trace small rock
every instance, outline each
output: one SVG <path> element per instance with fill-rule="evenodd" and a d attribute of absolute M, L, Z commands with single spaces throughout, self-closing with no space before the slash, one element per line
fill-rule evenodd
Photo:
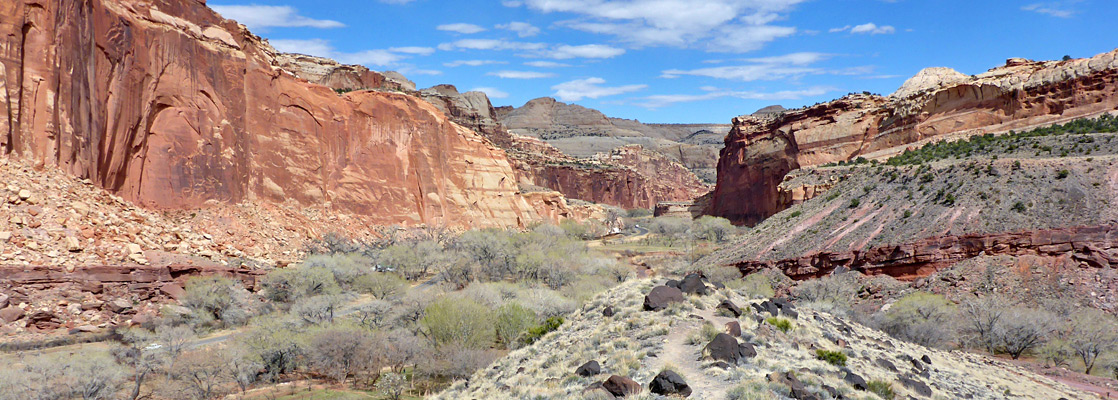
<path fill-rule="evenodd" d="M 8 231 L 0 231 L 0 242 L 5 242 L 9 241 L 12 237 L 12 233 Z"/>
<path fill-rule="evenodd" d="M 927 364 L 930 365 L 932 364 L 931 360 L 929 356 L 925 354 L 921 357 L 921 361 L 922 361 Z"/>
<path fill-rule="evenodd" d="M 82 310 L 96 310 L 101 309 L 104 305 L 104 301 L 94 300 L 86 301 L 81 303 Z"/>
<path fill-rule="evenodd" d="M 84 249 L 80 240 L 71 236 L 67 236 L 64 238 L 66 247 L 69 252 L 80 252 Z"/>
<path fill-rule="evenodd" d="M 10 306 L 0 310 L 0 320 L 3 320 L 3 322 L 8 323 L 14 322 L 18 320 L 24 316 L 24 310 L 18 307 Z"/>
<path fill-rule="evenodd" d="M 160 291 L 166 294 L 172 298 L 178 300 L 185 294 L 185 289 L 177 283 L 166 283 L 160 287 Z"/>
<path fill-rule="evenodd" d="M 690 294 L 703 295 L 708 294 L 708 288 L 699 274 L 693 273 L 686 276 L 680 283 L 679 289 L 684 293 Z"/>
<path fill-rule="evenodd" d="M 125 299 L 116 299 L 107 303 L 107 306 L 110 311 L 114 313 L 122 313 L 128 311 L 132 309 L 132 303 Z"/>
<path fill-rule="evenodd" d="M 908 376 L 901 376 L 898 381 L 904 386 L 912 390 L 921 396 L 926 397 L 932 397 L 932 389 L 928 385 L 923 382 Z"/>
<path fill-rule="evenodd" d="M 141 246 L 137 244 L 133 243 L 128 243 L 130 244 L 125 245 L 125 249 L 129 255 L 140 254 L 142 254 L 143 250 Z"/>
<path fill-rule="evenodd" d="M 19 199 L 25 201 L 31 197 L 32 195 L 31 191 L 27 189 L 23 189 L 19 190 L 18 195 Z"/>
<path fill-rule="evenodd" d="M 607 380 L 602 383 L 602 387 L 607 391 L 617 397 L 625 397 L 631 395 L 635 395 L 641 393 L 641 388 L 640 384 L 628 378 L 615 375 L 611 375 Z"/>
<path fill-rule="evenodd" d="M 9 304 L 10 298 L 8 295 L 0 293 L 0 309 L 6 308 Z"/>
<path fill-rule="evenodd" d="M 74 329 L 75 331 L 82 332 L 86 333 L 95 332 L 99 329 L 98 328 L 92 325 L 81 325 Z"/>
<path fill-rule="evenodd" d="M 664 370 L 657 375 L 649 384 L 649 389 L 651 393 L 667 396 L 676 395 L 684 397 L 688 397 L 692 394 L 692 390 L 682 377 L 673 371 L 668 370 Z"/>
<path fill-rule="evenodd" d="M 601 373 L 601 368 L 599 363 L 595 360 L 592 360 L 585 363 L 576 369 L 575 374 L 584 377 L 588 377 L 597 375 Z"/>
<path fill-rule="evenodd" d="M 865 379 L 858 375 L 848 371 L 843 379 L 855 389 L 861 391 L 867 390 L 867 385 Z"/>
<path fill-rule="evenodd" d="M 608 306 L 603 309 L 602 314 L 603 316 L 608 317 L 612 317 L 615 313 L 613 308 L 611 307 L 613 306 Z"/>

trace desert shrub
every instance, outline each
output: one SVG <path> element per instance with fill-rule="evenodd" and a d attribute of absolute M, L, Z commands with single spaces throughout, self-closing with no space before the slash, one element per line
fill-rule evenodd
<path fill-rule="evenodd" d="M 422 279 L 435 271 L 435 266 L 446 262 L 448 257 L 442 245 L 434 240 L 422 240 L 422 241 L 398 243 L 387 247 L 379 253 L 378 260 L 380 267 L 402 275 L 405 279 L 413 281 Z"/>
<path fill-rule="evenodd" d="M 1068 177 L 1070 173 L 1068 169 L 1062 169 L 1058 171 L 1057 170 L 1056 179 L 1064 179 Z"/>
<path fill-rule="evenodd" d="M 273 381 L 281 375 L 294 371 L 298 364 L 298 360 L 304 355 L 305 349 L 302 342 L 302 335 L 283 321 L 276 319 L 265 318 L 258 321 L 254 320 L 255 325 L 252 330 L 239 337 L 234 345 L 243 346 L 249 354 L 254 355 L 263 367 L 259 371 L 259 377 L 263 380 Z"/>
<path fill-rule="evenodd" d="M 775 292 L 772 279 L 765 273 L 752 273 L 739 280 L 727 282 L 726 285 L 745 297 L 754 299 L 759 298 L 770 298 L 775 296 Z"/>
<path fill-rule="evenodd" d="M 730 266 L 716 265 L 708 265 L 701 268 L 700 270 L 710 283 L 720 283 L 724 285 L 728 283 L 742 278 L 742 273 L 738 268 Z"/>
<path fill-rule="evenodd" d="M 402 292 L 406 287 L 406 281 L 402 278 L 394 273 L 380 272 L 374 272 L 360 276 L 356 279 L 353 286 L 357 291 L 370 294 L 377 299 L 389 299 Z"/>
<path fill-rule="evenodd" d="M 222 326 L 239 325 L 247 322 L 250 315 L 248 300 L 248 293 L 237 283 L 227 278 L 215 276 L 195 277 L 188 280 L 185 286 L 185 292 L 181 301 L 184 306 L 192 310 L 197 324 Z"/>
<path fill-rule="evenodd" d="M 517 253 L 508 232 L 494 229 L 486 229 L 484 230 L 473 230 L 465 232 L 454 241 L 453 247 L 462 257 L 480 267 L 481 271 L 488 275 L 491 279 L 498 280 L 512 275 Z"/>
<path fill-rule="evenodd" d="M 373 267 L 374 261 L 360 254 L 350 253 L 340 254 L 318 255 L 312 255 L 307 257 L 300 267 L 307 269 L 323 269 L 330 272 L 337 284 L 343 289 L 351 288 L 354 283 L 359 277 L 371 273 Z"/>
<path fill-rule="evenodd" d="M 627 217 L 632 218 L 638 218 L 652 216 L 653 214 L 653 210 L 640 208 L 631 209 L 626 211 Z"/>
<path fill-rule="evenodd" d="M 377 381 L 376 388 L 382 395 L 391 400 L 398 400 L 401 398 L 408 387 L 407 379 L 405 375 L 389 372 L 384 375 Z"/>
<path fill-rule="evenodd" d="M 856 208 L 860 206 L 860 199 L 856 198 L 852 199 L 851 200 L 848 207 L 851 208 Z"/>
<path fill-rule="evenodd" d="M 875 394 L 882 399 L 887 400 L 891 400 L 895 398 L 896 394 L 891 383 L 879 380 L 871 380 L 866 383 L 867 391 Z"/>
<path fill-rule="evenodd" d="M 0 368 L 0 399 L 5 400 L 42 399 L 115 399 L 117 390 L 124 386 L 126 377 L 125 372 L 106 354 L 92 351 L 86 352 L 80 351 L 72 354 L 49 354 L 34 356 L 23 359 L 21 363 Z"/>
<path fill-rule="evenodd" d="M 434 301 L 426 307 L 425 313 L 420 322 L 428 338 L 439 348 L 449 346 L 462 349 L 478 349 L 489 346 L 494 343 L 495 334 L 491 310 L 473 300 L 449 296 L 445 296 Z"/>
<path fill-rule="evenodd" d="M 565 321 L 563 317 L 549 317 L 540 325 L 528 329 L 524 336 L 523 343 L 529 345 L 533 344 L 543 336 L 559 328 Z"/>
<path fill-rule="evenodd" d="M 702 339 L 702 343 L 707 343 L 713 340 L 721 331 L 717 328 L 710 322 L 706 322 L 701 325 L 699 332 L 700 338 Z"/>
<path fill-rule="evenodd" d="M 322 295 L 300 299 L 291 308 L 290 313 L 308 324 L 315 324 L 332 323 L 335 317 L 340 311 L 345 302 L 345 297 L 341 295 Z"/>
<path fill-rule="evenodd" d="M 1058 339 L 1054 339 L 1046 342 L 1037 349 L 1037 353 L 1040 358 L 1044 360 L 1046 365 L 1054 367 L 1068 366 L 1071 359 L 1075 356 L 1075 352 L 1066 340 Z"/>
<path fill-rule="evenodd" d="M 209 349 L 202 349 L 184 353 L 177 357 L 169 374 L 170 382 L 166 382 L 160 385 L 161 397 L 175 399 L 208 399 L 218 397 L 225 393 L 221 390 L 232 378 L 222 357 L 217 350 Z"/>
<path fill-rule="evenodd" d="M 341 292 L 333 273 L 325 268 L 311 268 L 300 266 L 274 270 L 268 273 L 261 281 L 264 297 L 277 303 L 290 304 L 301 298 L 320 295 L 337 294 Z"/>
<path fill-rule="evenodd" d="M 527 331 L 536 324 L 536 314 L 529 309 L 515 302 L 511 302 L 499 307 L 496 311 L 495 325 L 497 340 L 503 344 L 507 349 L 515 349 L 521 334 Z"/>
<path fill-rule="evenodd" d="M 924 292 L 916 292 L 903 297 L 897 301 L 886 311 L 879 314 L 877 319 L 879 327 L 884 331 L 900 339 L 926 346 L 940 346 L 952 338 L 952 324 L 955 313 L 953 304 L 942 296 Z"/>
<path fill-rule="evenodd" d="M 792 324 L 790 320 L 782 318 L 774 317 L 765 318 L 765 322 L 770 325 L 773 326 L 783 332 L 787 332 L 792 329 Z"/>
<path fill-rule="evenodd" d="M 736 228 L 731 223 L 728 219 L 710 216 L 703 216 L 693 221 L 691 229 L 695 238 L 719 243 L 723 242 L 736 232 Z"/>
<path fill-rule="evenodd" d="M 596 221 L 590 220 L 583 222 L 579 222 L 569 219 L 561 222 L 559 226 L 564 232 L 567 237 L 582 240 L 590 240 L 595 239 L 606 233 L 605 227 Z"/>
<path fill-rule="evenodd" d="M 847 357 L 844 353 L 837 351 L 832 351 L 821 349 L 816 349 L 816 358 L 820 360 L 824 361 L 832 365 L 839 366 L 845 366 L 847 361 Z"/>
<path fill-rule="evenodd" d="M 853 272 L 834 275 L 830 275 L 817 279 L 801 282 L 795 290 L 796 297 L 809 303 L 815 303 L 847 310 L 860 287 L 857 276 Z"/>
<path fill-rule="evenodd" d="M 537 288 L 523 291 L 516 297 L 519 303 L 532 310 L 539 316 L 543 318 L 557 317 L 562 316 L 574 311 L 578 307 L 577 303 L 552 290 L 544 288 Z"/>
<path fill-rule="evenodd" d="M 307 357 L 309 366 L 312 370 L 337 382 L 344 383 L 348 378 L 362 372 L 371 371 L 379 371 L 380 367 L 379 363 L 382 356 L 379 352 L 378 340 L 370 333 L 359 328 L 331 327 L 313 334 L 308 344 Z"/>

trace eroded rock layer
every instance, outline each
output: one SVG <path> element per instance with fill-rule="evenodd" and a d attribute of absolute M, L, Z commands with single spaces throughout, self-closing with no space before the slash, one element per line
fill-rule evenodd
<path fill-rule="evenodd" d="M 815 106 L 762 117 L 744 116 L 735 118 L 719 159 L 718 178 L 710 213 L 728 218 L 739 224 L 753 224 L 789 206 L 795 197 L 780 194 L 779 186 L 788 172 L 800 168 L 853 159 L 857 157 L 884 158 L 924 142 L 988 133 L 993 133 L 1070 120 L 1118 109 L 1118 54 L 1118 50 L 1086 59 L 1044 62 L 1011 59 L 1006 65 L 976 76 L 968 77 L 946 69 L 932 69 L 917 75 L 892 96 L 853 95 Z"/>
<path fill-rule="evenodd" d="M 235 203 L 246 200 L 296 201 L 301 204 L 329 204 L 334 210 L 366 216 L 371 223 L 514 226 L 539 218 L 518 190 L 505 153 L 472 131 L 455 124 L 431 104 L 406 94 L 364 91 L 339 96 L 331 89 L 299 78 L 284 70 L 273 49 L 232 20 L 225 20 L 197 0 L 16 0 L 0 3 L 0 122 L 0 151 L 63 169 L 144 206 L 163 209 L 196 208 L 212 201 Z M 385 85 L 381 78 L 365 71 L 333 70 L 318 78 L 324 82 L 358 86 Z"/>

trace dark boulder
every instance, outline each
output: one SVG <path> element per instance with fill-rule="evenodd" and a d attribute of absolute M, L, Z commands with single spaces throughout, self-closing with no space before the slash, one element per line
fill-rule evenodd
<path fill-rule="evenodd" d="M 592 360 L 585 363 L 576 369 L 575 374 L 584 377 L 588 377 L 597 375 L 601 373 L 601 368 L 599 363 L 595 360 Z"/>
<path fill-rule="evenodd" d="M 876 362 L 877 365 L 883 368 L 893 372 L 897 372 L 898 371 L 895 365 L 891 362 L 885 359 L 878 359 Z"/>
<path fill-rule="evenodd" d="M 659 286 L 654 288 L 645 296 L 644 303 L 644 309 L 648 311 L 659 311 L 665 309 L 672 303 L 680 302 L 684 301 L 683 293 L 678 289 L 666 286 Z"/>
<path fill-rule="evenodd" d="M 649 390 L 653 393 L 666 396 L 671 395 L 678 395 L 684 397 L 690 396 L 692 390 L 680 375 L 670 370 L 666 370 L 659 373 L 649 384 Z"/>
<path fill-rule="evenodd" d="M 717 309 L 725 310 L 731 314 L 736 318 L 741 316 L 742 310 L 737 306 L 728 300 L 723 300 L 717 307 Z"/>
<path fill-rule="evenodd" d="M 708 294 L 709 289 L 702 279 L 701 275 L 693 273 L 686 276 L 680 283 L 679 288 L 682 292 L 687 294 L 704 295 Z"/>
<path fill-rule="evenodd" d="M 898 380 L 902 385 L 910 389 L 917 394 L 923 397 L 932 397 L 932 389 L 928 385 L 923 382 L 912 377 L 906 376 L 901 376 Z"/>
<path fill-rule="evenodd" d="M 611 375 L 607 380 L 602 383 L 602 387 L 607 391 L 616 397 L 625 397 L 625 396 L 638 394 L 641 392 L 641 388 L 640 384 L 628 378 L 615 375 Z"/>
<path fill-rule="evenodd" d="M 867 390 L 867 384 L 864 378 L 858 375 L 848 371 L 843 379 L 855 389 L 861 391 Z"/>
<path fill-rule="evenodd" d="M 806 386 L 800 381 L 791 370 L 783 373 L 779 372 L 774 372 L 768 375 L 767 377 L 769 381 L 788 387 L 790 391 L 790 397 L 799 400 L 820 400 L 820 398 L 815 394 L 807 390 Z"/>
<path fill-rule="evenodd" d="M 740 337 L 742 334 L 740 323 L 737 321 L 730 321 L 725 324 L 727 334 L 728 334 L 734 337 Z"/>
<path fill-rule="evenodd" d="M 14 306 L 10 306 L 0 310 L 0 321 L 7 323 L 15 322 L 16 321 L 24 316 L 24 311 L 20 308 Z"/>
<path fill-rule="evenodd" d="M 680 283 L 682 283 L 678 280 L 676 280 L 672 279 L 674 280 L 669 280 L 663 285 L 665 286 L 672 287 L 678 289 L 680 289 Z"/>
<path fill-rule="evenodd" d="M 33 326 L 38 329 L 43 330 L 53 330 L 58 328 L 62 325 L 62 321 L 53 313 L 49 311 L 42 310 L 31 314 L 28 318 L 28 326 Z"/>
<path fill-rule="evenodd" d="M 608 306 L 603 309 L 602 314 L 603 316 L 608 317 L 612 317 L 615 313 L 613 308 L 611 307 L 613 306 Z"/>
<path fill-rule="evenodd" d="M 921 361 L 931 366 L 932 362 L 929 356 L 925 354 L 921 357 Z"/>
<path fill-rule="evenodd" d="M 756 356 L 756 351 L 752 345 L 748 343 L 740 343 L 733 337 L 725 333 L 719 333 L 704 349 L 704 353 L 714 360 L 724 361 L 731 364 L 737 364 L 739 360 Z"/>

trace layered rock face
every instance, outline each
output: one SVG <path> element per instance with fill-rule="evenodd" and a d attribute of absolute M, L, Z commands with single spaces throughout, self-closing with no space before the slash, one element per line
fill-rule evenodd
<path fill-rule="evenodd" d="M 21 0 L 0 3 L 0 120 L 8 122 L 0 130 L 0 150 L 64 170 L 142 205 L 162 209 L 196 208 L 211 202 L 238 202 L 246 200 L 294 201 L 301 204 L 326 204 L 334 210 L 366 216 L 370 223 L 513 226 L 537 219 L 538 215 L 518 192 L 513 173 L 504 152 L 473 132 L 454 123 L 431 104 L 404 94 L 362 91 L 339 96 L 328 87 L 310 83 L 281 68 L 275 50 L 234 22 L 224 19 L 196 0 L 51 1 Z M 333 69 L 316 80 L 365 86 L 386 84 L 372 73 Z"/>
<path fill-rule="evenodd" d="M 779 193 L 779 186 L 788 172 L 800 168 L 853 159 L 857 157 L 884 158 L 925 142 L 988 133 L 994 133 L 1065 121 L 1118 109 L 1118 50 L 1090 58 L 1055 62 L 1035 62 L 1013 59 L 1006 65 L 972 77 L 947 69 L 939 68 L 922 71 L 891 96 L 853 95 L 815 106 L 762 117 L 744 116 L 735 118 L 718 162 L 718 178 L 710 213 L 728 218 L 739 224 L 753 224 L 789 206 L 789 197 Z"/>
<path fill-rule="evenodd" d="M 513 162 L 521 178 L 521 183 L 554 189 L 569 198 L 617 206 L 628 209 L 639 208 L 651 209 L 660 201 L 688 201 L 709 191 L 709 187 L 701 182 L 683 166 L 654 152 L 648 151 L 637 145 L 621 147 L 608 153 L 585 159 L 577 159 L 564 155 L 545 143 L 534 138 L 518 137 L 515 145 L 518 150 L 512 152 Z"/>

